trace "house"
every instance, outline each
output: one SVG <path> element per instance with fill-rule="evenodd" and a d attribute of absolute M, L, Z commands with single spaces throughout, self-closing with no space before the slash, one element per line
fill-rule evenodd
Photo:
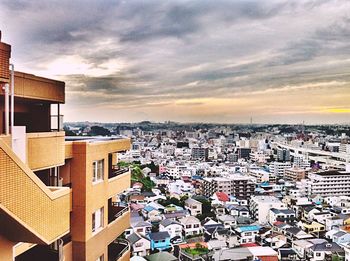
<path fill-rule="evenodd" d="M 222 192 L 217 192 L 211 197 L 214 202 L 218 204 L 224 205 L 231 200 L 230 199 L 230 198 L 226 193 Z"/>
<path fill-rule="evenodd" d="M 238 216 L 249 217 L 249 210 L 247 206 L 235 205 L 228 205 L 227 204 L 226 209 L 232 217 L 233 216 Z"/>
<path fill-rule="evenodd" d="M 240 244 L 253 243 L 257 242 L 256 241 L 256 237 L 259 233 L 259 231 L 261 227 L 257 225 L 251 225 L 247 226 L 241 226 L 234 229 L 235 230 L 240 242 Z"/>
<path fill-rule="evenodd" d="M 326 219 L 332 217 L 332 213 L 328 211 L 320 211 L 322 212 L 315 213 L 313 216 L 313 220 L 319 222 L 317 223 L 321 223 L 324 224 Z"/>
<path fill-rule="evenodd" d="M 214 235 L 214 233 L 215 231 L 221 229 L 219 230 L 224 229 L 224 226 L 222 224 L 215 221 L 211 219 L 208 220 L 208 221 L 203 224 L 204 237 L 206 241 L 210 241 L 208 240 L 216 238 Z"/>
<path fill-rule="evenodd" d="M 134 233 L 127 237 L 127 239 L 129 242 L 134 256 L 145 256 L 149 255 L 150 251 L 150 240 L 146 237 L 137 233 Z"/>
<path fill-rule="evenodd" d="M 278 251 L 278 260 L 285 261 L 296 260 L 297 256 L 297 253 L 291 248 L 279 248 Z"/>
<path fill-rule="evenodd" d="M 131 195 L 129 201 L 132 203 L 144 205 L 147 204 L 147 200 L 146 202 L 145 197 L 144 195 Z"/>
<path fill-rule="evenodd" d="M 278 249 L 286 245 L 287 241 L 287 237 L 285 236 L 286 235 L 273 233 L 268 235 L 263 239 L 263 246 L 269 246 L 274 249 Z"/>
<path fill-rule="evenodd" d="M 248 250 L 252 253 L 254 260 L 265 260 L 274 261 L 278 261 L 278 252 L 269 247 L 255 246 L 257 247 L 248 247 Z"/>
<path fill-rule="evenodd" d="M 303 229 L 306 233 L 310 233 L 319 235 L 319 233 L 321 233 L 325 231 L 325 226 L 322 224 L 315 221 L 309 222 L 305 222 L 299 221 L 297 224 L 299 228 Z"/>
<path fill-rule="evenodd" d="M 335 243 L 323 242 L 325 243 L 315 244 L 310 247 L 309 259 L 312 261 L 327 260 L 325 259 L 334 260 L 333 257 L 340 257 L 340 256 L 344 257 L 345 253 L 343 249 L 336 243 Z"/>
<path fill-rule="evenodd" d="M 238 235 L 234 234 L 236 233 L 230 229 L 220 228 L 218 228 L 213 232 L 212 237 L 214 239 L 216 239 L 222 241 L 222 242 L 226 242 L 226 246 L 230 248 L 240 246 L 239 240 L 238 239 Z"/>
<path fill-rule="evenodd" d="M 329 231 L 336 228 L 341 228 L 339 227 L 343 226 L 344 221 L 343 218 L 342 218 L 338 215 L 333 217 L 327 218 L 325 220 L 326 230 Z"/>
<path fill-rule="evenodd" d="M 175 221 L 171 219 L 165 219 L 161 221 L 159 225 L 159 231 L 164 232 L 162 231 L 166 231 L 169 233 L 170 237 L 170 239 L 173 239 L 175 237 L 182 239 L 182 233 L 183 229 L 182 224 L 177 221 Z"/>
<path fill-rule="evenodd" d="M 152 228 L 152 224 L 148 222 L 144 221 L 141 221 L 137 223 L 132 227 L 133 229 L 133 231 L 145 236 L 146 235 L 150 232 Z"/>
<path fill-rule="evenodd" d="M 225 228 L 230 228 L 236 224 L 236 220 L 233 216 L 225 214 L 225 215 L 218 216 L 217 218 L 220 223 L 224 225 Z"/>
<path fill-rule="evenodd" d="M 313 238 L 313 236 L 307 233 L 300 228 L 296 227 L 288 227 L 282 232 L 288 237 L 286 238 L 290 241 L 304 239 L 308 239 Z"/>
<path fill-rule="evenodd" d="M 199 219 L 195 217 L 191 216 L 186 217 L 182 218 L 179 220 L 183 227 L 185 234 L 185 236 L 199 235 L 203 233 L 203 229 Z"/>
<path fill-rule="evenodd" d="M 283 222 L 288 222 L 286 223 L 293 222 L 296 220 L 296 215 L 294 211 L 289 209 L 283 209 L 271 208 L 269 212 L 269 222 L 271 225 L 278 221 Z"/>
<path fill-rule="evenodd" d="M 241 247 L 237 248 L 223 249 L 220 251 L 215 251 L 213 255 L 213 260 L 226 261 L 235 261 L 250 260 L 254 260 L 252 253 L 245 247 Z"/>
<path fill-rule="evenodd" d="M 151 250 L 158 249 L 158 250 L 162 250 L 169 249 L 171 246 L 170 240 L 170 236 L 168 232 L 166 231 L 162 231 L 164 232 L 159 232 L 149 233 L 148 237 L 150 238 L 151 244 Z"/>
<path fill-rule="evenodd" d="M 178 259 L 173 255 L 165 251 L 163 252 L 161 252 L 150 255 L 146 257 L 146 260 L 149 261 L 177 261 Z"/>
<path fill-rule="evenodd" d="M 219 240 L 215 239 L 214 239 L 212 240 L 211 240 L 207 242 L 208 248 L 210 250 L 214 250 L 218 251 L 219 250 L 227 247 L 226 242 L 224 241 Z"/>
<path fill-rule="evenodd" d="M 192 198 L 188 198 L 190 199 L 185 200 L 185 209 L 187 209 L 190 213 L 193 217 L 194 216 L 202 214 L 202 203 Z"/>
<path fill-rule="evenodd" d="M 333 243 L 334 242 L 338 244 L 338 245 L 342 244 L 346 244 L 350 243 L 350 234 L 344 231 L 337 231 L 333 230 L 331 231 L 335 233 L 333 233 L 330 235 L 326 236 L 326 237 L 331 239 Z"/>

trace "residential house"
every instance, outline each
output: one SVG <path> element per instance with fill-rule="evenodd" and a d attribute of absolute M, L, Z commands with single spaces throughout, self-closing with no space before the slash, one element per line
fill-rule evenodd
<path fill-rule="evenodd" d="M 241 226 L 234 229 L 234 230 L 238 236 L 238 237 L 240 244 L 253 243 L 257 242 L 256 241 L 256 237 L 259 233 L 259 231 L 261 227 L 257 225 L 250 225 L 248 226 Z"/>
<path fill-rule="evenodd" d="M 162 231 L 166 231 L 169 233 L 170 237 L 170 239 L 177 237 L 181 239 L 182 239 L 182 233 L 183 229 L 182 224 L 177 221 L 175 221 L 171 219 L 165 219 L 161 221 L 159 225 L 159 231 L 164 232 Z"/>
<path fill-rule="evenodd" d="M 334 260 L 335 257 L 343 257 L 345 256 L 345 252 L 337 243 L 333 243 L 325 242 L 324 243 L 316 244 L 310 247 L 309 259 L 312 261 L 330 260 Z"/>
<path fill-rule="evenodd" d="M 136 233 L 134 233 L 127 237 L 132 249 L 132 254 L 135 256 L 146 256 L 150 254 L 150 242 L 149 238 L 148 238 L 143 235 Z"/>
<path fill-rule="evenodd" d="M 303 229 L 306 233 L 317 234 L 315 235 L 319 236 L 319 234 L 325 232 L 325 225 L 322 224 L 315 221 L 309 222 L 305 222 L 299 221 L 297 224 L 299 228 Z"/>
<path fill-rule="evenodd" d="M 153 251 L 154 249 L 163 250 L 169 249 L 171 246 L 170 240 L 170 236 L 168 232 L 166 231 L 161 231 L 163 232 L 159 232 L 149 233 L 148 237 L 150 238 L 151 244 L 151 250 Z"/>
<path fill-rule="evenodd" d="M 190 198 L 185 201 L 185 209 L 187 209 L 193 217 L 194 216 L 202 214 L 202 203 L 192 198 Z"/>
<path fill-rule="evenodd" d="M 217 217 L 217 219 L 220 223 L 224 225 L 225 228 L 230 228 L 236 224 L 236 220 L 233 216 L 229 215 L 225 214 L 227 215 L 222 215 Z"/>
<path fill-rule="evenodd" d="M 294 211 L 289 209 L 281 209 L 271 208 L 269 212 L 269 223 L 272 224 L 273 224 L 278 221 L 283 222 L 294 222 L 296 219 L 296 215 Z"/>
<path fill-rule="evenodd" d="M 186 217 L 182 218 L 179 220 L 182 225 L 184 230 L 185 236 L 199 235 L 203 233 L 203 229 L 199 219 L 195 217 L 191 216 Z"/>
<path fill-rule="evenodd" d="M 238 216 L 249 217 L 249 208 L 247 206 L 235 205 L 228 205 L 227 204 L 226 209 L 232 217 L 233 216 Z"/>

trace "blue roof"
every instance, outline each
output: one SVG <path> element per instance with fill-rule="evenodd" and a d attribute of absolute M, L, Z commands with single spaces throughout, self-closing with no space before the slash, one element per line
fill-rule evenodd
<path fill-rule="evenodd" d="M 193 178 L 191 179 L 203 179 L 203 177 L 197 175 L 195 175 L 191 177 Z"/>
<path fill-rule="evenodd" d="M 147 211 L 148 212 L 149 212 L 155 209 L 155 208 L 152 207 L 152 206 L 146 205 L 148 206 L 145 206 L 143 210 Z"/>
<path fill-rule="evenodd" d="M 246 226 L 238 227 L 236 230 L 239 232 L 244 232 L 253 231 L 260 230 L 261 227 L 256 225 L 251 225 L 253 226 Z"/>

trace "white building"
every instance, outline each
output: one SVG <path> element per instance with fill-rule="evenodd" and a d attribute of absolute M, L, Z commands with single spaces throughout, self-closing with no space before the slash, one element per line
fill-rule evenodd
<path fill-rule="evenodd" d="M 259 224 L 267 224 L 269 220 L 269 210 L 272 208 L 281 209 L 285 209 L 286 205 L 279 200 L 278 198 L 271 196 L 254 196 L 251 198 L 250 205 L 250 210 L 252 214 L 252 217 L 256 219 L 257 220 Z"/>
<path fill-rule="evenodd" d="M 164 231 L 168 232 L 170 236 L 171 239 L 175 237 L 179 237 L 182 238 L 182 232 L 183 228 L 181 224 L 181 223 L 178 222 L 170 219 L 165 219 L 161 221 L 159 225 L 159 231 L 163 232 Z"/>
<path fill-rule="evenodd" d="M 283 179 L 285 174 L 285 170 L 291 168 L 291 166 L 290 162 L 274 162 L 269 165 L 270 170 L 270 174 L 271 173 L 280 179 Z"/>
<path fill-rule="evenodd" d="M 319 195 L 323 197 L 336 196 L 350 196 L 350 173 L 342 171 L 325 171 L 327 172 L 315 173 L 311 173 L 308 175 L 310 182 L 308 183 L 309 187 L 309 195 Z"/>
<path fill-rule="evenodd" d="M 196 235 L 201 234 L 203 233 L 203 229 L 201 225 L 200 220 L 195 217 L 191 216 L 186 217 L 182 218 L 179 220 L 183 227 L 185 234 L 185 236 Z"/>

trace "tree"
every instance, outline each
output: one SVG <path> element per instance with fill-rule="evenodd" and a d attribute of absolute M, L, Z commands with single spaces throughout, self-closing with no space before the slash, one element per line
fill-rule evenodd
<path fill-rule="evenodd" d="M 111 134 L 109 130 L 103 127 L 99 126 L 92 126 L 90 131 L 89 134 L 89 135 L 94 136 L 110 136 Z"/>

